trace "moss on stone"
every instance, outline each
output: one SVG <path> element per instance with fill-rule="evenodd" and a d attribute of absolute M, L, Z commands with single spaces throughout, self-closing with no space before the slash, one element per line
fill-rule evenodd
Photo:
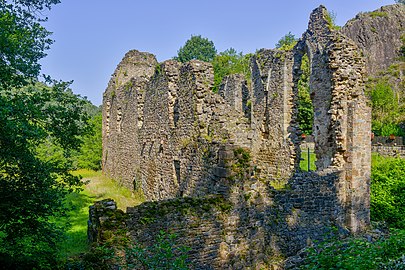
<path fill-rule="evenodd" d="M 380 17 L 387 17 L 388 15 L 388 13 L 386 12 L 378 11 L 375 11 L 368 13 L 369 16 L 373 18 Z"/>

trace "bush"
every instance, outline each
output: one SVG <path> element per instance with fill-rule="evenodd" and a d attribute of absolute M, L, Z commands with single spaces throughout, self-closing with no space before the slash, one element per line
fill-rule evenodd
<path fill-rule="evenodd" d="M 168 234 L 163 231 L 160 231 L 156 238 L 156 242 L 154 245 L 144 248 L 138 245 L 131 249 L 127 251 L 127 260 L 134 263 L 127 265 L 130 267 L 135 267 L 135 269 L 156 270 L 161 269 L 180 270 L 184 270 L 189 269 L 189 265 L 187 262 L 188 255 L 187 254 L 190 248 L 182 246 L 178 247 L 175 246 L 174 243 L 176 236 L 175 234 Z"/>
<path fill-rule="evenodd" d="M 405 160 L 400 158 L 386 158 L 375 155 L 373 158 L 373 164 L 371 176 L 372 180 L 371 185 L 371 219 L 377 221 L 386 221 L 390 226 L 405 229 L 405 223 Z"/>
<path fill-rule="evenodd" d="M 378 240 L 374 242 L 369 241 L 363 238 L 351 238 L 344 240 L 333 239 L 335 240 L 320 243 L 308 249 L 308 254 L 305 259 L 305 262 L 300 269 L 336 269 L 359 270 L 382 269 L 393 269 L 391 268 L 385 268 L 402 257 L 405 250 L 405 231 L 394 230 L 388 238 Z M 402 263 L 402 268 L 394 268 L 397 269 L 405 269 L 404 265 Z"/>

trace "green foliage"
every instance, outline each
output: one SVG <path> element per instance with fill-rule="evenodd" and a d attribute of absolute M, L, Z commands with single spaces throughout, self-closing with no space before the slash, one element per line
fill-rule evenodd
<path fill-rule="evenodd" d="M 195 59 L 208 62 L 213 60 L 217 52 L 215 48 L 214 43 L 206 38 L 201 37 L 201 35 L 195 36 L 192 35 L 190 39 L 186 41 L 185 45 L 178 50 L 178 56 L 174 58 L 182 63 Z"/>
<path fill-rule="evenodd" d="M 313 105 L 310 96 L 309 80 L 310 74 L 309 60 L 307 56 L 308 55 L 304 55 L 302 59 L 301 68 L 302 74 L 298 83 L 298 113 L 297 118 L 300 128 L 303 133 L 308 135 L 312 134 L 313 118 L 314 118 L 313 114 Z"/>
<path fill-rule="evenodd" d="M 97 246 L 91 248 L 90 251 L 83 254 L 80 259 L 74 258 L 70 258 L 65 265 L 64 269 L 75 270 L 88 270 L 86 269 L 93 270 L 110 270 L 111 268 L 110 261 L 115 258 L 115 256 L 113 248 L 105 246 Z"/>
<path fill-rule="evenodd" d="M 405 4 L 405 0 L 395 0 L 396 4 L 397 3 Z"/>
<path fill-rule="evenodd" d="M 44 50 L 48 49 L 52 41 L 49 37 L 50 33 L 46 29 L 41 26 L 40 22 L 46 20 L 40 16 L 43 9 L 50 9 L 53 4 L 59 3 L 59 0 L 38 0 L 34 1 L 24 0 L 18 0 L 10 1 L 0 0 L 0 7 L 0 87 L 20 86 L 25 85 L 28 79 L 35 79 L 39 74 L 41 65 L 37 62 L 46 55 Z"/>
<path fill-rule="evenodd" d="M 80 153 L 77 158 L 78 162 L 78 168 L 94 170 L 101 170 L 102 148 L 102 115 L 101 111 L 100 111 L 90 119 L 89 124 L 91 128 L 91 131 L 83 136 L 83 143 L 80 149 Z"/>
<path fill-rule="evenodd" d="M 337 25 L 336 24 L 336 19 L 337 15 L 336 12 L 332 11 L 328 11 L 325 19 L 327 20 L 329 27 L 329 29 L 334 30 L 338 30 L 342 27 Z"/>
<path fill-rule="evenodd" d="M 405 209 L 405 160 L 400 158 L 384 158 L 373 154 L 373 162 L 371 178 L 372 178 L 371 189 L 371 218 L 376 221 L 386 221 L 390 226 L 403 229 L 405 228 L 405 215 L 404 217 Z"/>
<path fill-rule="evenodd" d="M 402 45 L 400 49 L 400 55 L 403 61 L 405 58 L 405 35 L 402 35 L 401 37 Z"/>
<path fill-rule="evenodd" d="M 295 35 L 290 32 L 284 36 L 278 41 L 276 45 L 275 45 L 277 49 L 284 50 L 291 50 L 296 45 L 298 40 L 295 36 Z"/>
<path fill-rule="evenodd" d="M 400 101 L 398 94 L 394 91 L 391 85 L 384 78 L 380 78 L 375 81 L 371 81 L 368 85 L 368 92 L 371 99 L 372 109 L 372 128 L 373 132 L 377 135 L 384 136 L 388 136 L 392 134 L 399 136 L 404 135 L 404 130 L 399 127 L 404 120 L 405 107 Z"/>
<path fill-rule="evenodd" d="M 12 269 L 16 265 L 33 264 L 37 263 L 36 267 L 47 268 L 46 263 L 52 264 L 54 257 L 49 254 L 56 251 L 55 246 L 62 230 L 53 223 L 54 218 L 64 215 L 66 209 L 63 203 L 64 196 L 80 184 L 79 178 L 71 175 L 68 171 L 72 168 L 69 163 L 50 159 L 42 159 L 37 151 L 38 147 L 49 140 L 59 146 L 57 155 L 66 156 L 81 145 L 78 136 L 86 132 L 87 115 L 83 111 L 85 101 L 77 96 L 72 94 L 65 83 L 61 83 L 49 88 L 41 84 L 30 85 L 20 89 L 8 89 L 0 88 L 0 143 L 0 197 L 4 199 L 0 203 L 0 229 L 5 236 L 1 239 L 6 249 L 2 251 L 3 255 L 0 259 L 0 264 L 7 263 Z M 2 258 L 8 261 L 1 262 Z"/>
<path fill-rule="evenodd" d="M 144 248 L 138 245 L 127 251 L 127 261 L 134 262 L 128 265 L 130 268 L 152 270 L 169 269 L 174 270 L 184 270 L 189 269 L 189 264 L 187 261 L 190 248 L 183 246 L 177 246 L 173 243 L 176 238 L 176 234 L 168 234 L 163 231 L 161 231 L 156 237 L 156 242 L 154 245 Z"/>
<path fill-rule="evenodd" d="M 241 51 L 238 53 L 235 49 L 231 48 L 224 51 L 215 56 L 212 62 L 213 67 L 214 71 L 214 84 L 213 91 L 218 92 L 221 83 L 224 77 L 231 74 L 235 74 L 239 73 L 244 75 L 246 79 L 250 79 L 250 74 L 249 61 L 252 54 L 243 55 Z"/>
<path fill-rule="evenodd" d="M 310 98 L 310 93 L 309 82 L 310 72 L 309 59 L 306 54 L 302 57 L 301 68 L 302 74 L 298 83 L 298 114 L 297 118 L 301 131 L 305 134 L 312 134 L 313 116 L 313 107 L 312 102 Z M 277 42 L 276 47 L 281 50 L 291 50 L 296 44 L 298 40 L 295 37 L 290 31 L 289 33 L 284 36 Z"/>
<path fill-rule="evenodd" d="M 387 269 L 384 265 L 391 265 L 391 261 L 400 258 L 405 251 L 405 231 L 394 231 L 388 238 L 377 240 L 374 242 L 370 242 L 363 238 L 350 238 L 345 240 L 333 239 L 317 244 L 308 250 L 308 254 L 305 259 L 305 263 L 300 269 L 335 269 L 360 270 Z"/>
<path fill-rule="evenodd" d="M 387 12 L 375 11 L 371 12 L 367 14 L 373 18 L 378 17 L 386 17 L 388 16 Z"/>

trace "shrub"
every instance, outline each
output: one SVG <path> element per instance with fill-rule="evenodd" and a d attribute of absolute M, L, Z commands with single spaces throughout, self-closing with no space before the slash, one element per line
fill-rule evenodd
<path fill-rule="evenodd" d="M 405 210 L 405 160 L 400 158 L 385 158 L 375 155 L 373 158 L 373 164 L 371 176 L 372 177 L 371 190 L 371 219 L 377 221 L 386 221 L 390 226 L 398 228 L 405 228 L 405 218 L 404 214 Z"/>
<path fill-rule="evenodd" d="M 187 254 L 190 248 L 183 246 L 175 246 L 173 241 L 177 238 L 175 234 L 168 234 L 164 231 L 160 231 L 156 238 L 156 242 L 154 245 L 144 248 L 139 245 L 137 245 L 133 248 L 127 251 L 127 260 L 134 263 L 127 265 L 130 267 L 135 267 L 135 269 L 156 270 L 161 269 L 180 270 L 184 270 L 189 269 L 189 265 L 187 261 L 188 256 Z"/>

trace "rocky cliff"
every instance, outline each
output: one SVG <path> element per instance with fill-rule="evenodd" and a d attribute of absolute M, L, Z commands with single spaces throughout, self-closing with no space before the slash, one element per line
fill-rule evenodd
<path fill-rule="evenodd" d="M 390 65 L 399 57 L 400 49 L 402 45 L 401 36 L 405 35 L 405 5 L 401 4 L 394 4 L 396 5 L 384 6 L 379 9 L 372 12 L 362 13 L 358 14 L 355 18 L 347 22 L 345 26 L 340 30 L 343 34 L 352 39 L 363 52 L 365 57 L 367 72 L 370 76 L 378 74 L 377 72 L 385 69 Z"/>

